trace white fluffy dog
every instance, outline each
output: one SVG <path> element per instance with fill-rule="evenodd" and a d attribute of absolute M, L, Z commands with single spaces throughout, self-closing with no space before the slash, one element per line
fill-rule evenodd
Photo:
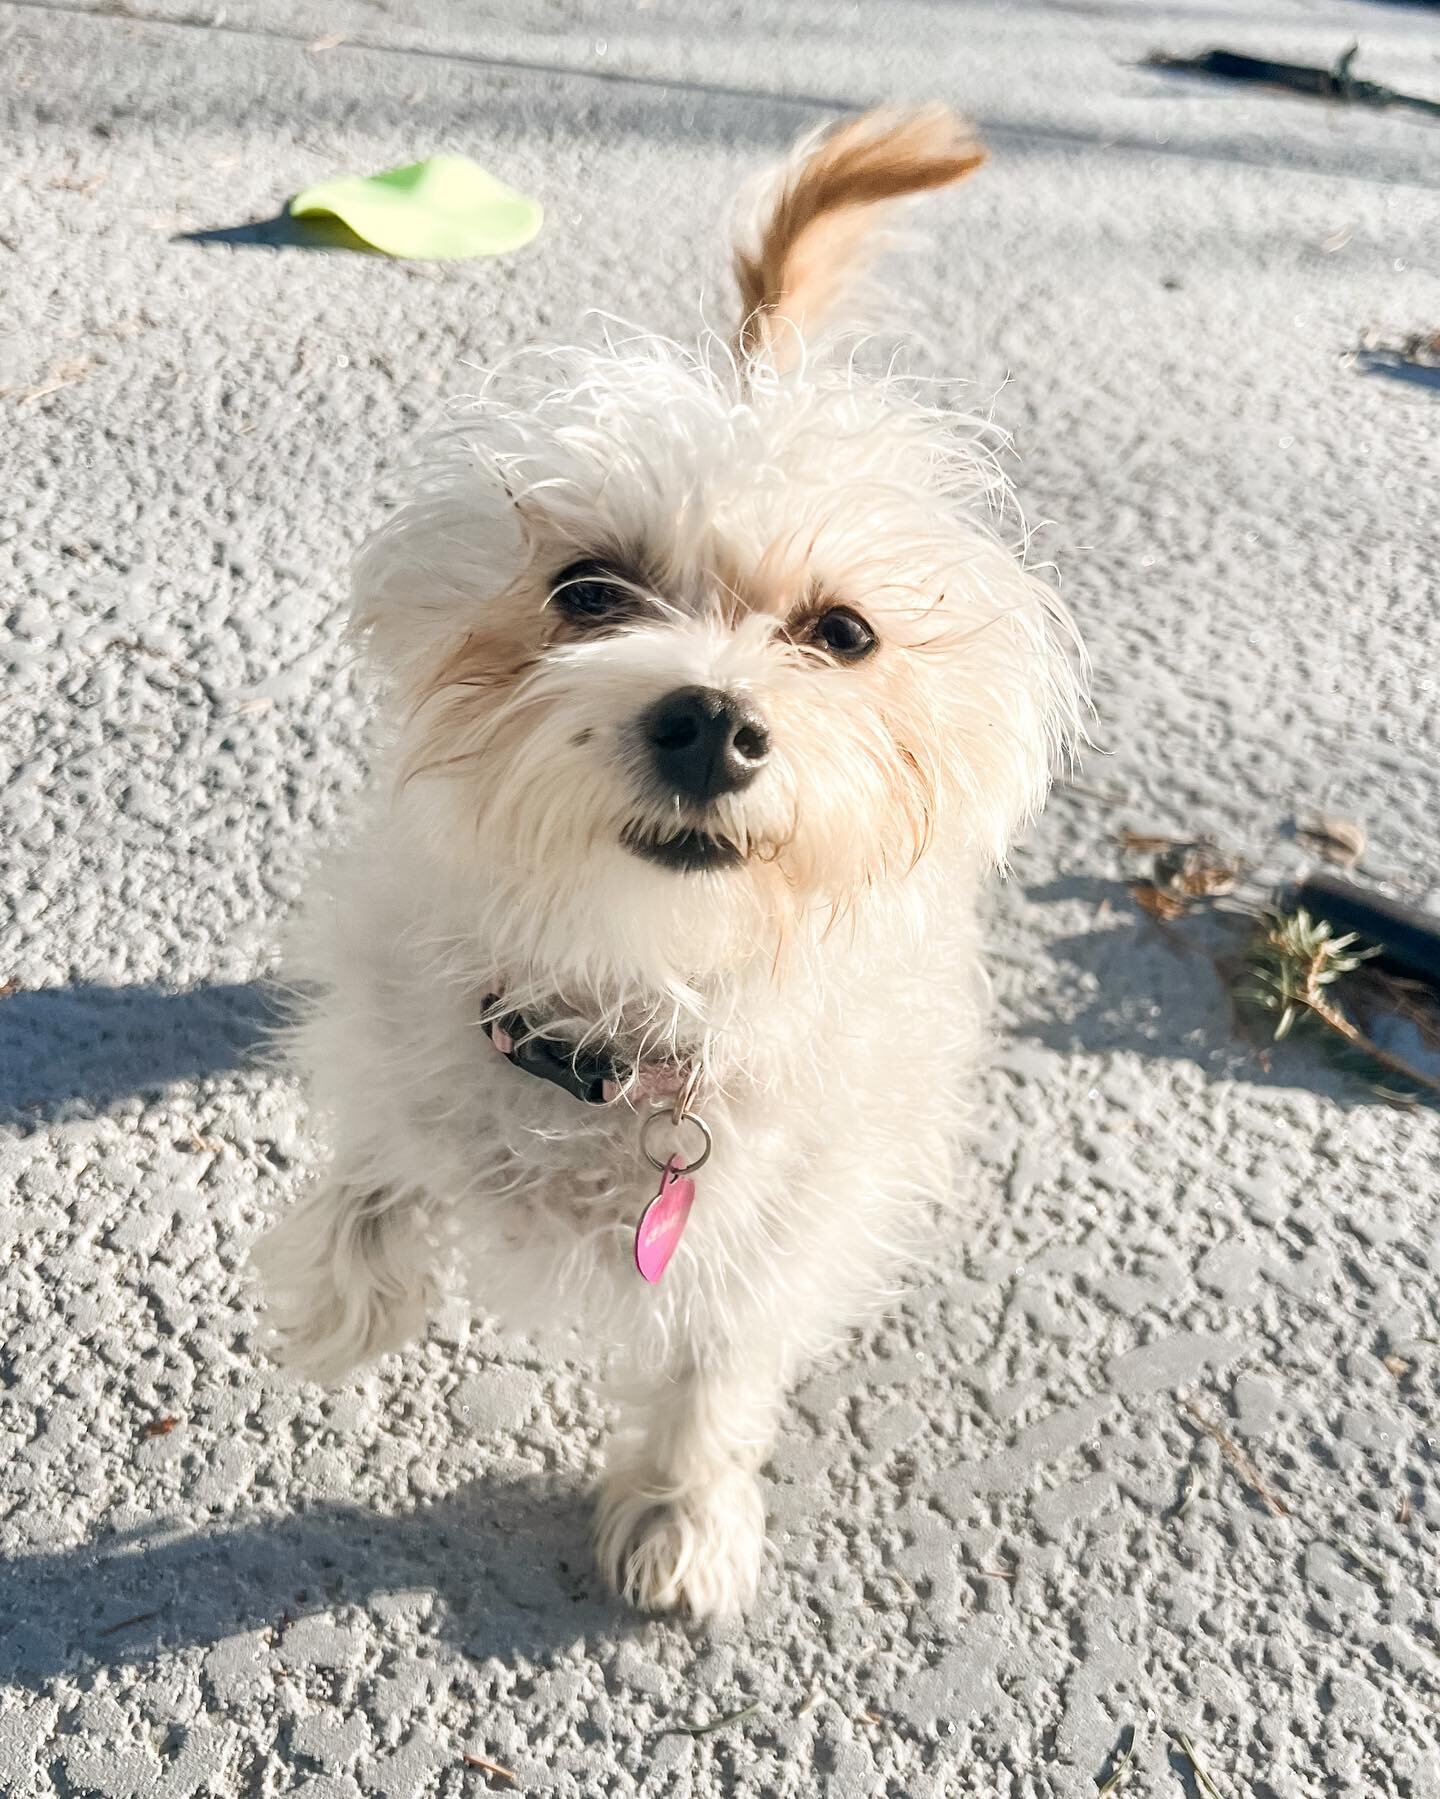
<path fill-rule="evenodd" d="M 437 1293 L 458 1273 L 485 1308 L 518 1328 L 573 1326 L 622 1374 L 625 1414 L 599 1499 L 598 1556 L 613 1585 L 640 1605 L 708 1614 L 742 1609 L 754 1593 L 765 1541 L 758 1473 L 795 1371 L 888 1294 L 950 1182 L 948 1150 L 971 1088 L 984 990 L 975 941 L 974 889 L 1041 801 L 1079 710 L 1077 660 L 1062 607 L 999 534 L 1008 497 L 978 427 L 921 404 L 891 377 L 870 383 L 827 336 L 881 203 L 965 176 L 983 156 L 948 112 L 855 119 L 798 152 L 771 187 L 756 239 L 735 257 L 744 322 L 733 346 L 693 355 L 651 338 L 531 355 L 502 370 L 435 445 L 417 489 L 358 562 L 356 622 L 382 684 L 381 744 L 360 825 L 305 914 L 306 974 L 317 989 L 296 1038 L 335 1152 L 322 1183 L 272 1229 L 259 1250 L 286 1359 L 328 1380 L 418 1334 Z"/>

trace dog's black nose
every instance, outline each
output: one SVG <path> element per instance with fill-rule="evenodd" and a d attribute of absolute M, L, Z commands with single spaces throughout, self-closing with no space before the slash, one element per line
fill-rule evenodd
<path fill-rule="evenodd" d="M 706 803 L 724 794 L 740 790 L 752 781 L 770 752 L 769 732 L 756 712 L 733 695 L 711 688 L 692 686 L 674 690 L 654 705 L 643 719 L 643 729 L 656 773 L 668 792 L 689 800 Z"/>

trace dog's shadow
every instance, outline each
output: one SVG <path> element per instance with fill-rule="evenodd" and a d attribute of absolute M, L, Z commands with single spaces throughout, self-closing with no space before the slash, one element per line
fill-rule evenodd
<path fill-rule="evenodd" d="M 1189 919 L 1176 926 L 1161 925 L 1143 916 L 1123 881 L 1086 874 L 1072 874 L 1025 888 L 1026 902 L 1044 907 L 1042 937 L 1047 955 L 1061 970 L 1060 991 L 1046 1009 L 1019 1026 L 1021 1032 L 1062 1053 L 1134 1050 L 1149 1058 L 1203 1060 L 1219 1036 L 1228 1034 L 1229 1010 L 1222 980 L 1209 954 L 1215 945 L 1191 932 Z M 1077 902 L 1091 914 L 1089 929 L 1055 931 L 1059 918 L 1072 919 Z"/>
<path fill-rule="evenodd" d="M 308 1615 L 417 1589 L 436 1595 L 438 1634 L 471 1660 L 541 1655 L 591 1633 L 619 1634 L 642 1625 L 603 1589 L 588 1550 L 591 1496 L 556 1481 L 526 1480 L 475 1484 L 405 1512 L 387 1514 L 342 1501 L 323 1502 L 296 1514 L 256 1515 L 179 1534 L 163 1524 L 71 1547 L 11 1557 L 0 1576 L 0 1684 L 36 1689 L 57 1678 L 81 1679 L 96 1668 L 152 1659 L 164 1651 L 209 1645 L 247 1633 L 265 1632 L 251 1653 L 272 1653 L 284 1665 L 286 1631 Z"/>
<path fill-rule="evenodd" d="M 153 985 L 113 986 L 90 984 L 18 991 L 0 999 L 0 1123 L 31 1124 L 72 1108 L 96 1113 L 132 1097 L 153 1098 L 175 1083 L 264 1065 L 284 1013 L 277 991 L 260 982 L 205 985 L 177 992 Z"/>
<path fill-rule="evenodd" d="M 1150 1060 L 1192 1062 L 1210 1075 L 1270 1088 L 1307 1087 L 1344 1106 L 1374 1103 L 1374 1093 L 1325 1054 L 1320 1040 L 1295 1036 L 1276 1048 L 1271 1044 L 1269 1019 L 1239 1003 L 1244 935 L 1236 921 L 1224 922 L 1198 912 L 1168 924 L 1149 919 L 1139 910 L 1125 881 L 1074 874 L 1026 889 L 1026 901 L 1047 907 L 1079 902 L 1091 909 L 1092 927 L 1062 935 L 1043 930 L 1046 951 L 1065 976 L 1059 1002 L 1015 1025 L 1016 1033 L 1061 1054 L 1131 1052 Z"/>

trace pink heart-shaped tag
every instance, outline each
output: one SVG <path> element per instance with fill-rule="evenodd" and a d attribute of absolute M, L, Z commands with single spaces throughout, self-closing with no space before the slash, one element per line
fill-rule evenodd
<path fill-rule="evenodd" d="M 637 1225 L 635 1239 L 635 1261 L 640 1274 L 650 1284 L 658 1283 L 675 1252 L 686 1225 L 695 1198 L 695 1182 L 686 1175 L 677 1157 L 672 1157 L 663 1172 L 658 1192 L 645 1209 Z"/>

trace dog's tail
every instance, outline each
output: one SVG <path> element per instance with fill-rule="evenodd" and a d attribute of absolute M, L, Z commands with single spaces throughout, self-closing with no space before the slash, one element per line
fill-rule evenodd
<path fill-rule="evenodd" d="M 868 261 L 874 229 L 891 201 L 961 180 L 983 163 L 986 154 L 966 124 L 945 106 L 938 105 L 914 112 L 874 111 L 844 123 L 818 141 L 805 144 L 779 173 L 754 246 L 737 248 L 733 265 L 744 313 L 735 346 L 743 363 L 764 355 L 780 364 L 794 359 L 802 342 L 833 309 Z"/>

